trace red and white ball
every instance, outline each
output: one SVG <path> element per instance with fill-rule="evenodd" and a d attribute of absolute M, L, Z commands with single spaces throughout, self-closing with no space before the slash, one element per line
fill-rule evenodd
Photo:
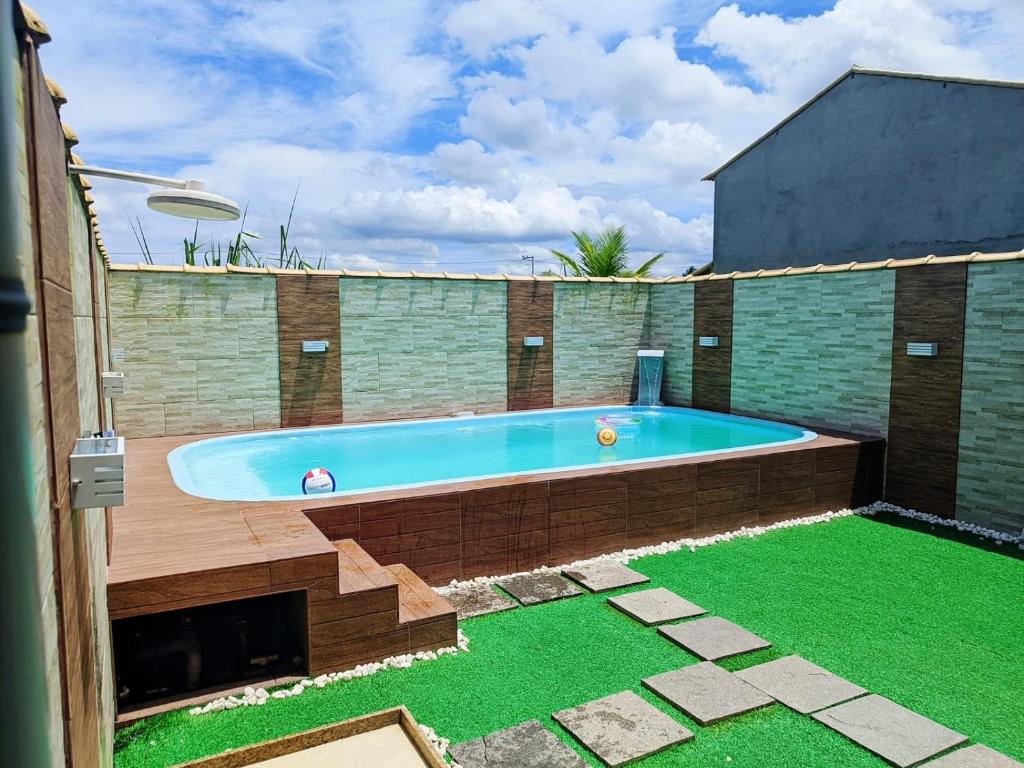
<path fill-rule="evenodd" d="M 319 467 L 310 470 L 306 473 L 302 481 L 302 489 L 303 493 L 308 495 L 315 494 L 330 493 L 336 490 L 336 484 L 335 479 L 331 472 L 325 468 Z"/>

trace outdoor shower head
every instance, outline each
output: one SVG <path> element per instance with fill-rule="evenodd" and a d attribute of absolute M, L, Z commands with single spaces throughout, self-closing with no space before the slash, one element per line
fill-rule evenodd
<path fill-rule="evenodd" d="M 156 212 L 193 219 L 200 219 L 218 221 L 233 221 L 241 217 L 238 205 L 231 200 L 224 197 L 192 188 L 184 189 L 156 189 L 147 196 L 147 206 Z"/>
<path fill-rule="evenodd" d="M 147 206 L 156 212 L 193 219 L 220 221 L 230 221 L 239 219 L 241 213 L 238 205 L 230 199 L 204 191 L 202 182 L 197 180 L 182 180 L 105 168 L 72 164 L 68 167 L 70 173 L 103 177 L 154 185 L 161 187 L 148 195 Z"/>

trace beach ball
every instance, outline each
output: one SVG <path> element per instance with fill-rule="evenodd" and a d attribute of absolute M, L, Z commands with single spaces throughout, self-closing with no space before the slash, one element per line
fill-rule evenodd
<path fill-rule="evenodd" d="M 331 472 L 325 468 L 320 467 L 309 470 L 304 476 L 302 482 L 302 492 L 307 495 L 333 492 L 336 488 L 336 484 L 335 479 Z"/>
<path fill-rule="evenodd" d="M 609 427 L 604 427 L 597 432 L 597 440 L 600 445 L 605 447 L 609 447 L 615 444 L 617 440 L 617 434 L 615 430 Z"/>

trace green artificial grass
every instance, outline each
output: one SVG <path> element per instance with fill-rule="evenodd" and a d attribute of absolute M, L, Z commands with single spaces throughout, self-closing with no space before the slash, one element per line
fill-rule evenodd
<path fill-rule="evenodd" d="M 727 660 L 723 665 L 733 670 L 794 653 L 1015 758 L 1024 760 L 1024 667 L 1021 642 L 1024 637 L 1024 563 L 1015 546 L 978 545 L 977 537 L 938 535 L 926 525 L 853 517 L 636 561 L 630 566 L 651 577 L 651 586 L 663 586 L 775 643 L 773 648 Z M 818 723 L 778 705 L 708 727 L 700 727 L 641 686 L 641 678 L 697 662 L 683 650 L 607 605 L 605 599 L 615 592 L 580 597 L 464 621 L 471 652 L 306 691 L 302 696 L 194 718 L 182 710 L 147 719 L 117 733 L 115 763 L 120 768 L 158 768 L 405 703 L 418 720 L 456 743 L 536 717 L 595 766 L 600 763 L 549 717 L 552 712 L 627 689 L 634 690 L 696 732 L 694 740 L 634 764 L 640 768 L 725 765 L 758 768 L 799 768 L 803 766 L 881 766 L 885 763 Z"/>

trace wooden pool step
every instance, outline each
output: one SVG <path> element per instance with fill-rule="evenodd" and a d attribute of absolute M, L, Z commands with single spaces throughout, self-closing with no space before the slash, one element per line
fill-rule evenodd
<path fill-rule="evenodd" d="M 417 624 L 447 617 L 456 613 L 454 608 L 404 564 L 383 566 L 398 581 L 399 606 L 399 623 L 404 624 Z"/>
<path fill-rule="evenodd" d="M 349 668 L 362 663 L 379 660 L 385 657 L 456 645 L 458 631 L 456 610 L 404 564 L 382 566 L 353 539 L 333 541 L 338 561 L 337 595 L 310 604 L 310 673 L 314 675 Z"/>
<path fill-rule="evenodd" d="M 458 632 L 457 615 L 456 610 L 404 564 L 384 566 L 398 580 L 399 602 L 399 626 L 407 628 L 409 633 L 409 652 L 427 651 L 456 645 Z"/>
<path fill-rule="evenodd" d="M 384 567 L 378 564 L 358 543 L 351 539 L 345 539 L 332 542 L 338 553 L 339 573 L 339 593 L 345 594 L 394 586 L 398 583 L 395 577 Z"/>

